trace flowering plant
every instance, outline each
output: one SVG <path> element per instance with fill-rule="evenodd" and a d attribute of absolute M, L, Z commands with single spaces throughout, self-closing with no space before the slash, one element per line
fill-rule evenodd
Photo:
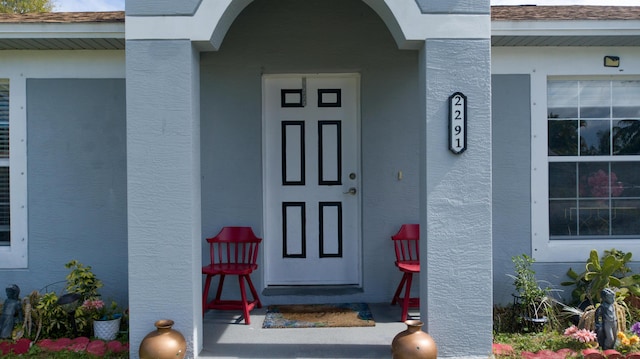
<path fill-rule="evenodd" d="M 585 344 L 590 348 L 596 346 L 597 342 L 597 336 L 595 332 L 587 329 L 580 329 L 573 325 L 564 330 L 564 335 L 580 343 Z"/>
<path fill-rule="evenodd" d="M 117 318 L 122 315 L 115 301 L 112 301 L 109 306 L 105 305 L 104 301 L 97 299 L 88 299 L 83 302 L 81 307 L 83 312 L 87 314 L 91 318 L 94 320 L 112 320 Z"/>
<path fill-rule="evenodd" d="M 621 331 L 620 330 L 617 334 L 618 341 L 616 343 L 617 349 L 622 353 L 627 353 L 638 350 L 640 345 L 640 339 L 636 333 L 636 331 L 640 330 L 640 323 L 635 323 L 632 327 L 633 334 L 628 335 Z"/>

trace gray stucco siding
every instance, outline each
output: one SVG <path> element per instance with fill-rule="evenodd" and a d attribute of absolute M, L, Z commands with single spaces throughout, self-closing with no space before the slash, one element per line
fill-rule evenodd
<path fill-rule="evenodd" d="M 127 254 L 125 79 L 27 79 L 27 102 L 29 266 L 25 271 L 3 271 L 3 282 L 18 284 L 24 296 L 33 290 L 39 290 L 56 281 L 63 281 L 69 271 L 63 265 L 73 259 L 91 266 L 96 274 L 105 284 L 101 292 L 106 300 L 113 299 L 126 307 L 128 299 Z M 60 290 L 63 286 L 55 285 L 48 289 Z"/>
<path fill-rule="evenodd" d="M 491 321 L 492 295 L 491 212 L 492 175 L 491 160 L 491 125 L 490 40 L 456 40 L 435 39 L 427 40 L 421 58 L 421 66 L 424 74 L 426 120 L 424 126 L 421 159 L 424 179 L 421 210 L 422 224 L 427 225 L 422 230 L 421 260 L 427 258 L 420 272 L 427 277 L 421 280 L 421 314 L 430 333 L 439 346 L 439 355 L 446 357 L 461 353 L 484 356 L 490 350 L 492 334 Z M 467 150 L 458 156 L 448 150 L 448 99 L 454 92 L 461 92 L 467 96 Z M 474 335 L 462 342 L 449 334 L 458 331 L 460 323 L 474 323 Z"/>
<path fill-rule="evenodd" d="M 432 0 L 415 0 L 422 12 L 423 13 L 433 13 L 456 14 L 490 14 L 490 6 L 489 1 L 465 0 L 456 1 L 446 0 L 440 0 L 436 1 Z"/>
<path fill-rule="evenodd" d="M 514 272 L 511 257 L 523 254 L 531 255 L 531 195 L 530 188 L 531 168 L 530 148 L 531 144 L 530 79 L 529 74 L 515 74 L 511 75 L 492 75 L 492 117 L 493 149 L 492 153 L 493 169 L 493 266 L 495 275 L 493 279 L 494 293 L 494 303 L 507 304 L 512 301 L 513 281 L 506 275 Z"/>
<path fill-rule="evenodd" d="M 418 222 L 418 149 L 420 125 L 416 52 L 398 50 L 393 39 L 382 21 L 373 10 L 359 0 L 317 1 L 255 1 L 242 12 L 230 29 L 220 51 L 201 54 L 201 115 L 203 236 L 212 236 L 224 225 L 249 225 L 262 235 L 262 73 L 325 73 L 356 72 L 361 74 L 361 123 L 363 247 L 364 293 L 340 300 L 354 300 L 389 301 L 401 277 L 395 268 L 390 236 L 396 232 L 401 224 Z M 262 286 L 261 274 L 254 276 L 255 286 Z M 206 247 L 203 242 L 203 261 L 208 261 Z M 274 299 L 268 297 L 261 298 L 264 303 Z M 403 173 L 402 180 L 398 180 L 398 171 Z M 306 300 L 321 300 L 307 296 Z"/>

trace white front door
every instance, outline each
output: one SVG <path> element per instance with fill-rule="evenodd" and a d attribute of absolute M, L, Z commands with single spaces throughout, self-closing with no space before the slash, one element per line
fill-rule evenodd
<path fill-rule="evenodd" d="M 264 211 L 265 229 L 263 246 L 265 253 L 265 277 L 267 285 L 360 285 L 360 204 L 359 119 L 359 76 L 355 74 L 309 74 L 305 75 L 265 75 L 263 79 L 264 181 Z"/>

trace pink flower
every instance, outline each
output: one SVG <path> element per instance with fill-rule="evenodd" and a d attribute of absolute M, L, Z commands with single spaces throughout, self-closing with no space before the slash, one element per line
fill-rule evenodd
<path fill-rule="evenodd" d="M 571 326 L 564 331 L 564 335 L 572 338 L 582 343 L 596 342 L 597 338 L 596 333 L 592 331 L 585 329 L 579 329 L 574 325 Z"/>
<path fill-rule="evenodd" d="M 95 311 L 102 309 L 104 306 L 104 302 L 101 300 L 85 300 L 82 305 L 83 308 L 90 311 L 93 310 L 97 310 Z"/>
<path fill-rule="evenodd" d="M 577 331 L 572 336 L 573 338 L 583 343 L 593 342 L 596 341 L 597 337 L 595 332 L 585 329 L 580 329 Z"/>
<path fill-rule="evenodd" d="M 571 336 L 578 331 L 578 328 L 574 325 L 573 325 L 569 327 L 564 331 L 564 335 L 567 336 Z"/>

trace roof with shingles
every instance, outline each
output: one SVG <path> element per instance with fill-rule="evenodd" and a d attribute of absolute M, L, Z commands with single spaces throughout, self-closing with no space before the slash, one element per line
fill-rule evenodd
<path fill-rule="evenodd" d="M 548 6 L 521 5 L 517 6 L 491 6 L 491 18 L 495 21 L 522 21 L 545 20 L 640 20 L 640 6 L 585 6 L 581 5 L 565 6 Z M 112 22 L 125 22 L 125 11 L 112 11 L 110 12 L 59 12 L 16 14 L 0 14 L 0 23 L 89 23 Z"/>
<path fill-rule="evenodd" d="M 580 5 L 566 6 L 548 6 L 523 5 L 519 6 L 491 6 L 491 18 L 495 21 L 516 21 L 573 20 L 640 20 L 640 6 L 584 6 Z"/>
<path fill-rule="evenodd" d="M 113 11 L 111 12 L 60 12 L 38 13 L 14 14 L 10 14 L 4 13 L 0 14 L 0 23 L 116 23 L 125 21 L 125 11 Z"/>

